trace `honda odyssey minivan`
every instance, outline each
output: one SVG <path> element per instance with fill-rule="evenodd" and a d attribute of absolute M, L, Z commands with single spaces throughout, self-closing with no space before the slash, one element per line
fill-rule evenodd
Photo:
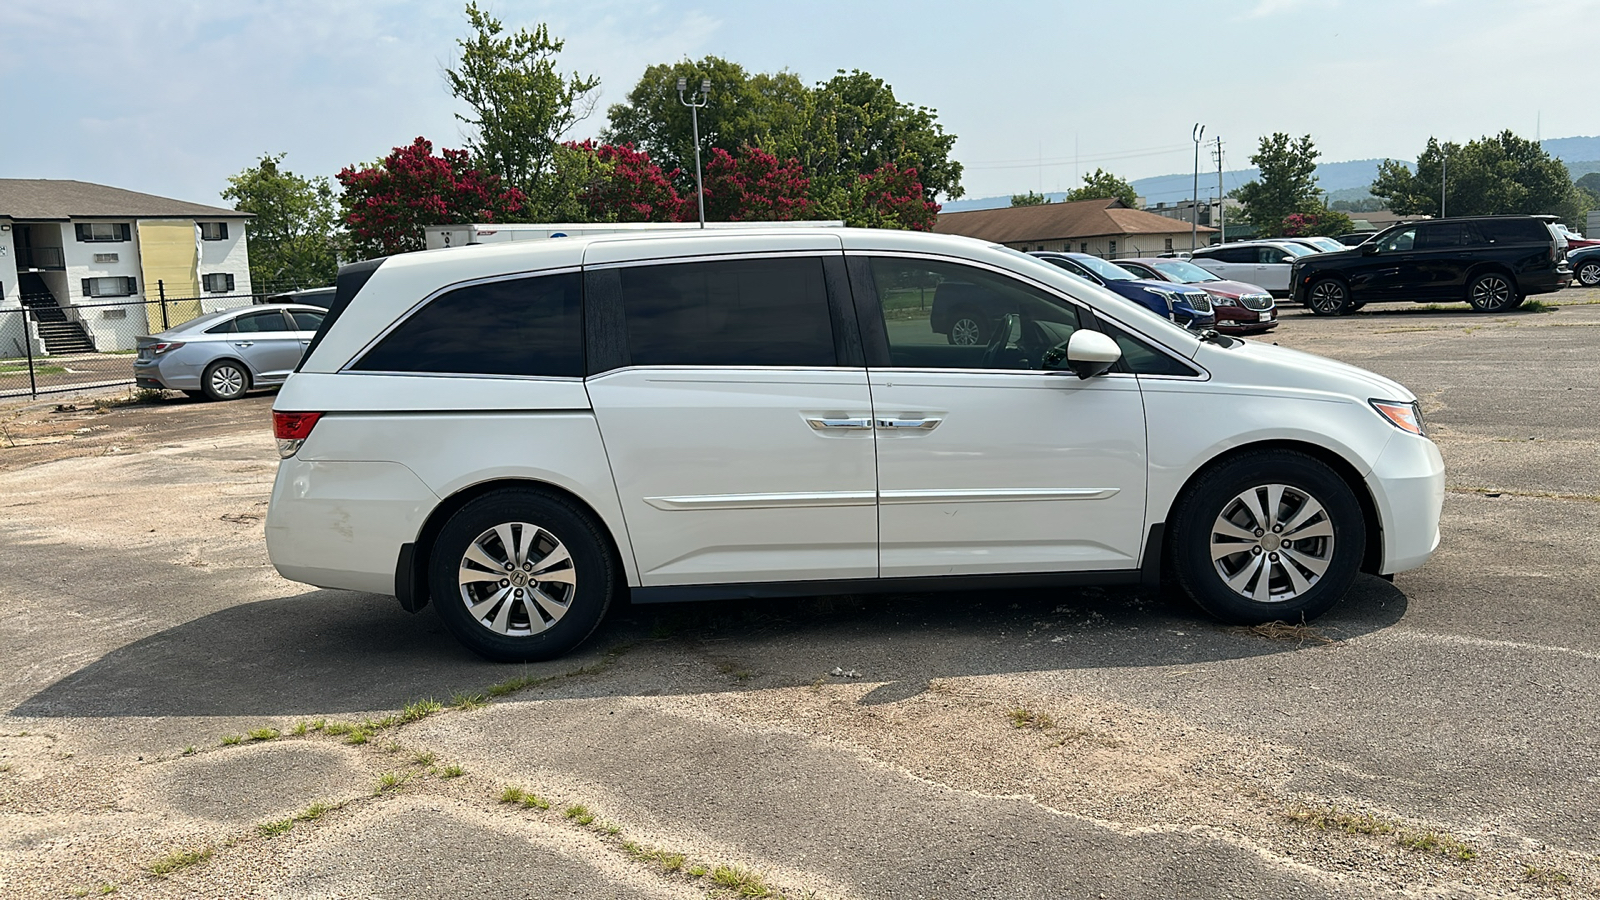
<path fill-rule="evenodd" d="M 1361 571 L 1385 576 L 1422 565 L 1436 546 L 1445 475 L 1413 394 L 1398 383 L 1348 365 L 1262 343 L 1192 332 L 1035 257 L 968 238 L 885 230 L 752 228 L 734 231 L 586 237 L 412 253 L 344 267 L 327 321 L 273 407 L 281 459 L 266 525 L 271 560 L 284 577 L 314 585 L 394 595 L 408 612 L 432 604 L 453 635 L 492 660 L 550 659 L 580 644 L 614 602 L 1079 584 L 1155 585 L 1167 576 L 1209 613 L 1229 622 L 1299 621 L 1330 609 Z M 945 284 L 968 285 L 1005 305 L 984 343 L 955 344 L 933 327 L 929 299 Z"/>

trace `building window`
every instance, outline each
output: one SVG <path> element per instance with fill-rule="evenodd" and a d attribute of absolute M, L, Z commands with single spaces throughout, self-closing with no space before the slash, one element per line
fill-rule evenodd
<path fill-rule="evenodd" d="M 215 293 L 223 293 L 234 290 L 235 284 L 235 278 L 233 274 L 227 273 L 215 273 L 202 275 L 203 288 L 206 292 Z"/>
<path fill-rule="evenodd" d="M 135 278 L 126 276 L 84 278 L 81 282 L 83 296 L 92 298 L 124 296 L 131 296 L 137 292 L 137 283 Z"/>
<path fill-rule="evenodd" d="M 1165 239 L 1165 250 L 1170 251 L 1173 249 L 1173 239 L 1169 237 Z"/>
<path fill-rule="evenodd" d="M 202 241 L 219 241 L 228 239 L 228 226 L 226 222 L 199 222 Z"/>
<path fill-rule="evenodd" d="M 117 263 L 119 260 L 119 253 L 95 253 L 92 258 L 96 264 L 102 264 Z"/>
<path fill-rule="evenodd" d="M 1085 241 L 1080 243 L 1080 252 L 1085 254 L 1089 252 L 1089 243 Z"/>
<path fill-rule="evenodd" d="M 95 223 L 75 223 L 76 237 L 79 242 L 126 242 L 131 240 L 131 226 L 126 223 Z"/>
<path fill-rule="evenodd" d="M 1115 258 L 1117 253 L 1117 242 L 1113 239 L 1108 242 L 1108 258 Z"/>

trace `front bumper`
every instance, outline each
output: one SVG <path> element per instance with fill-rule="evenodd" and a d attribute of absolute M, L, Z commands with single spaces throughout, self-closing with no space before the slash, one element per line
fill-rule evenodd
<path fill-rule="evenodd" d="M 1214 307 L 1216 318 L 1215 330 L 1227 334 L 1250 334 L 1263 333 L 1275 329 L 1279 324 L 1277 309 L 1258 311 L 1236 306 L 1218 306 Z"/>
<path fill-rule="evenodd" d="M 1439 529 L 1445 485 L 1444 465 L 1438 448 L 1430 439 L 1397 431 L 1366 477 L 1367 486 L 1377 506 L 1382 528 L 1383 557 L 1378 573 L 1386 575 L 1417 568 L 1424 564 L 1440 542 Z"/>

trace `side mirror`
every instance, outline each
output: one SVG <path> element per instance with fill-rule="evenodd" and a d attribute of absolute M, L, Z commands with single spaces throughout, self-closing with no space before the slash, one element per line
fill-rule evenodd
<path fill-rule="evenodd" d="M 1122 356 L 1120 348 L 1113 339 L 1101 333 L 1078 328 L 1066 343 L 1065 354 L 1066 366 L 1082 380 L 1106 373 Z M 1059 364 L 1061 358 L 1059 346 L 1046 353 L 1046 364 L 1053 366 Z"/>
<path fill-rule="evenodd" d="M 1369 241 L 1360 245 L 1361 252 L 1365 256 L 1376 255 L 1379 252 L 1378 247 L 1374 242 Z"/>
<path fill-rule="evenodd" d="M 1292 264 L 1295 258 L 1292 256 L 1287 256 L 1287 255 L 1282 257 L 1277 261 L 1281 264 Z"/>

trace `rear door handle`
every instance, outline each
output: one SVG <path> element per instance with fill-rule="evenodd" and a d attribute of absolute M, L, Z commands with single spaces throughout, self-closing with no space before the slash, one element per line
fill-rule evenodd
<path fill-rule="evenodd" d="M 939 425 L 942 420 L 939 416 L 913 419 L 895 419 L 881 418 L 877 420 L 877 426 L 884 429 L 902 431 L 920 430 L 925 431 L 931 430 Z"/>
<path fill-rule="evenodd" d="M 872 426 L 871 418 L 863 417 L 831 418 L 823 417 L 808 417 L 806 421 L 816 431 L 847 431 L 870 430 Z"/>
<path fill-rule="evenodd" d="M 234 346 L 241 347 L 249 347 L 253 345 L 254 341 L 236 341 Z"/>

